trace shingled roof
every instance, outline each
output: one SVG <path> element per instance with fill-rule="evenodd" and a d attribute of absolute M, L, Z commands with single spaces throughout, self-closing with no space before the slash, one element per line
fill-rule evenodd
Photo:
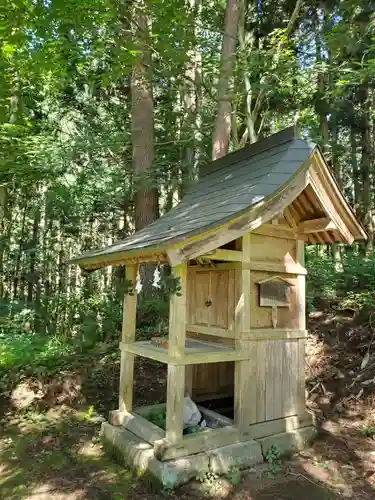
<path fill-rule="evenodd" d="M 256 205 L 265 202 L 289 182 L 300 169 L 304 167 L 317 149 L 317 145 L 296 136 L 295 129 L 291 127 L 249 146 L 232 153 L 201 168 L 199 181 L 194 185 L 179 204 L 153 223 L 125 239 L 105 248 L 86 253 L 73 260 L 84 268 L 95 269 L 114 262 L 119 263 L 121 259 L 133 255 L 150 253 L 154 251 L 161 252 L 178 242 L 206 232 L 240 216 Z M 357 237 L 365 237 L 362 228 L 358 230 Z"/>

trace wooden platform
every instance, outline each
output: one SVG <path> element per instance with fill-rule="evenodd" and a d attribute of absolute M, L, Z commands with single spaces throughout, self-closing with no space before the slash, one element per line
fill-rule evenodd
<path fill-rule="evenodd" d="M 149 341 L 141 341 L 130 343 L 120 343 L 120 350 L 131 353 L 155 360 L 164 363 L 179 365 L 183 365 L 220 362 L 248 359 L 248 354 L 243 349 L 239 350 L 226 346 L 210 343 L 203 342 L 198 340 L 186 339 L 185 344 L 185 349 L 182 357 L 172 357 L 168 354 L 168 350 L 162 347 L 156 346 Z"/>

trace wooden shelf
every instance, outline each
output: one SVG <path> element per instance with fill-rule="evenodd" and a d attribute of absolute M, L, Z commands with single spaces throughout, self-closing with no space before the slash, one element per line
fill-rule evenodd
<path fill-rule="evenodd" d="M 184 355 L 181 357 L 172 357 L 168 355 L 168 350 L 151 344 L 151 341 L 142 341 L 131 343 L 120 343 L 120 349 L 126 352 L 128 352 L 158 361 L 164 363 L 176 365 L 182 365 L 206 363 L 221 362 L 248 359 L 248 354 L 243 350 L 236 350 L 230 347 L 186 338 Z"/>

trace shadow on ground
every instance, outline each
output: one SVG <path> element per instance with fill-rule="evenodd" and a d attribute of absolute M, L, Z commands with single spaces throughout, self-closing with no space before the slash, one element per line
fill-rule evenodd
<path fill-rule="evenodd" d="M 9 423 L 2 433 L 0 441 L 0 498 L 5 500 L 20 500 L 24 499 L 43 500 L 79 500 L 83 499 L 94 500 L 137 498 L 147 499 L 156 497 L 148 493 L 144 485 L 134 477 L 130 471 L 114 462 L 105 455 L 98 441 L 98 431 L 100 423 L 87 412 L 80 412 L 51 410 L 46 414 L 31 412 Z"/>
<path fill-rule="evenodd" d="M 309 449 L 289 461 L 282 463 L 280 467 L 260 466 L 244 473 L 240 484 L 233 488 L 228 479 L 224 488 L 222 482 L 217 481 L 216 487 L 208 489 L 194 482 L 175 492 L 152 493 L 142 479 L 135 477 L 132 472 L 105 455 L 98 441 L 100 419 L 94 415 L 92 410 L 78 411 L 67 408 L 54 408 L 45 413 L 29 412 L 10 421 L 3 427 L 0 442 L 0 498 L 5 500 L 134 500 L 143 500 L 167 498 L 192 499 L 201 496 L 208 498 L 226 498 L 230 500 L 337 500 L 344 498 L 366 500 L 375 499 L 375 490 L 372 483 L 373 469 L 372 462 L 364 457 L 374 448 L 369 439 L 359 438 L 357 443 L 350 446 L 342 437 L 326 433 Z"/>

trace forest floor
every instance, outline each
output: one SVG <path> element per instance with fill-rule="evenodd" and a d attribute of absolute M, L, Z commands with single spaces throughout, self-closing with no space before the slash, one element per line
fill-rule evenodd
<path fill-rule="evenodd" d="M 216 478 L 211 481 L 194 481 L 174 492 L 152 493 L 141 479 L 134 477 L 131 472 L 105 455 L 99 441 L 100 424 L 109 410 L 116 407 L 119 363 L 117 351 L 111 346 L 100 346 L 86 354 L 70 354 L 60 361 L 52 376 L 39 366 L 39 374 L 17 376 L 11 370 L 3 381 L 0 403 L 0 498 L 6 500 L 101 500 L 179 498 L 187 500 L 201 496 L 208 498 L 226 498 L 230 500 L 333 500 L 344 498 L 367 500 L 375 498 L 375 409 L 373 394 L 375 383 L 375 358 L 372 354 L 373 329 L 367 320 L 330 314 L 311 314 L 307 362 L 307 387 L 309 395 L 309 406 L 318 418 L 320 435 L 311 448 L 278 465 L 266 464 L 244 472 L 238 485 L 233 485 L 231 478 Z M 166 389 L 165 367 L 159 364 L 138 358 L 136 365 L 135 399 L 137 405 L 163 401 Z"/>

